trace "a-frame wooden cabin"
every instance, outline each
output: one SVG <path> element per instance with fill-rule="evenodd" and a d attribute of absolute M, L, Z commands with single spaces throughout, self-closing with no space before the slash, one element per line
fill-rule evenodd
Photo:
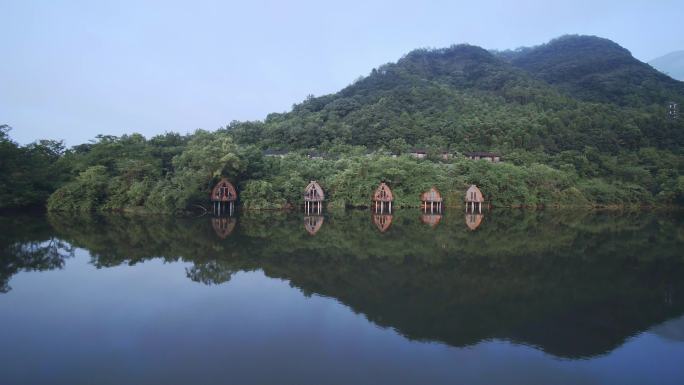
<path fill-rule="evenodd" d="M 482 206 L 483 201 L 484 203 L 484 197 L 482 193 L 479 188 L 475 185 L 471 185 L 467 190 L 465 195 L 466 211 L 475 212 L 475 207 L 477 206 L 479 212 L 481 212 Z"/>
<path fill-rule="evenodd" d="M 435 212 L 433 211 L 441 212 L 443 199 L 440 192 L 437 188 L 433 186 L 427 191 L 421 194 L 421 199 L 422 205 L 424 212 L 428 212 L 428 206 L 430 212 Z"/>
<path fill-rule="evenodd" d="M 226 178 L 222 178 L 213 188 L 210 196 L 213 205 L 214 213 L 221 214 L 228 210 L 232 216 L 234 208 L 234 203 L 237 199 L 237 193 L 235 187 Z"/>
<path fill-rule="evenodd" d="M 322 212 L 322 203 L 325 199 L 325 195 L 323 190 L 319 184 L 315 181 L 311 181 L 306 187 L 304 191 L 304 198 L 305 212 L 315 212 L 319 214 Z"/>
<path fill-rule="evenodd" d="M 374 203 L 375 211 L 376 212 L 384 213 L 386 206 L 387 208 L 387 212 L 391 212 L 392 208 L 392 203 L 394 199 L 393 193 L 389 187 L 386 183 L 382 182 L 375 191 L 372 199 Z"/>

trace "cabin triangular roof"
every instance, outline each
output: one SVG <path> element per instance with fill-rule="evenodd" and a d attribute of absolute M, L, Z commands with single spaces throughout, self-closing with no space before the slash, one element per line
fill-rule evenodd
<path fill-rule="evenodd" d="M 375 201 L 384 202 L 389 202 L 394 200 L 393 194 L 391 190 L 387 184 L 383 182 L 382 182 L 375 191 L 373 196 L 373 200 Z"/>
<path fill-rule="evenodd" d="M 322 201 L 326 198 L 323 190 L 319 184 L 315 181 L 311 181 L 304 189 L 304 199 L 307 201 Z"/>
<path fill-rule="evenodd" d="M 235 188 L 231 182 L 226 178 L 222 178 L 213 188 L 210 197 L 212 201 L 228 202 L 237 200 L 237 193 Z"/>

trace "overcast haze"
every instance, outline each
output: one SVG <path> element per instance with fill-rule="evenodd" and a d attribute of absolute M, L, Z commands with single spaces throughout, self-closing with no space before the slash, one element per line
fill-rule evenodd
<path fill-rule="evenodd" d="M 52 1 L 0 0 L 0 51 L 0 123 L 13 126 L 12 137 L 23 145 L 39 138 L 66 139 L 68 146 L 84 142 L 101 133 L 117 135 L 136 132 L 149 136 L 167 131 L 190 132 L 197 128 L 213 130 L 234 120 L 262 119 L 270 112 L 285 112 L 309 94 L 320 95 L 337 91 L 381 64 L 395 60 L 412 49 L 422 47 L 442 47 L 465 42 L 491 49 L 503 49 L 540 44 L 563 34 L 592 34 L 614 40 L 644 62 L 672 51 L 684 49 L 684 36 L 681 32 L 684 9 L 680 1 L 485 1 L 406 2 L 402 1 L 345 1 L 334 4 L 322 1 L 277 2 L 169 1 Z"/>

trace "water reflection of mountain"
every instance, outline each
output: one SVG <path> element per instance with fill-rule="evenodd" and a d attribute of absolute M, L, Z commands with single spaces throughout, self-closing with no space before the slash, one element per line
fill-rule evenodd
<path fill-rule="evenodd" d="M 300 216 L 253 214 L 241 217 L 224 240 L 217 235 L 210 219 L 99 217 L 51 217 L 55 235 L 75 246 L 89 249 L 95 265 L 102 267 L 134 263 L 159 256 L 169 261 L 182 260 L 194 263 L 187 273 L 192 280 L 209 284 L 227 282 L 235 271 L 261 269 L 269 276 L 286 279 L 306 293 L 334 297 L 378 325 L 393 328 L 411 339 L 440 341 L 457 347 L 473 344 L 485 339 L 501 338 L 534 345 L 550 353 L 565 357 L 588 357 L 613 350 L 632 335 L 684 313 L 684 261 L 679 252 L 684 236 L 678 218 L 643 214 L 616 215 L 612 214 L 530 213 L 502 211 L 491 214 L 475 233 L 464 224 L 462 213 L 446 214 L 437 227 L 424 226 L 412 212 L 395 212 L 388 232 L 380 233 L 375 222 L 362 212 L 333 213 L 326 218 L 325 229 L 312 238 L 303 228 Z"/>

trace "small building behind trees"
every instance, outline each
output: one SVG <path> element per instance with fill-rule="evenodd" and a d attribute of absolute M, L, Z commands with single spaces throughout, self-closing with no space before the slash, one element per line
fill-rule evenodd
<path fill-rule="evenodd" d="M 235 188 L 232 183 L 225 178 L 223 178 L 213 187 L 211 194 L 211 199 L 213 206 L 214 213 L 218 214 L 225 213 L 227 210 L 232 215 L 234 208 L 234 203 L 237 199 L 237 193 Z"/>
<path fill-rule="evenodd" d="M 392 203 L 394 199 L 393 193 L 389 187 L 386 183 L 382 182 L 375 191 L 372 198 L 376 212 L 384 213 L 386 207 L 387 208 L 387 212 L 391 212 L 392 208 Z"/>
<path fill-rule="evenodd" d="M 289 153 L 287 150 L 275 149 L 267 149 L 262 152 L 262 153 L 264 157 L 273 157 L 282 158 L 286 157 Z"/>
<path fill-rule="evenodd" d="M 471 160 L 486 160 L 495 163 L 497 163 L 501 161 L 501 157 L 499 154 L 488 152 L 470 152 L 465 154 L 466 157 Z"/>
<path fill-rule="evenodd" d="M 428 151 L 424 148 L 412 148 L 409 150 L 409 154 L 413 157 L 419 159 L 423 159 L 427 158 L 428 154 Z"/>

